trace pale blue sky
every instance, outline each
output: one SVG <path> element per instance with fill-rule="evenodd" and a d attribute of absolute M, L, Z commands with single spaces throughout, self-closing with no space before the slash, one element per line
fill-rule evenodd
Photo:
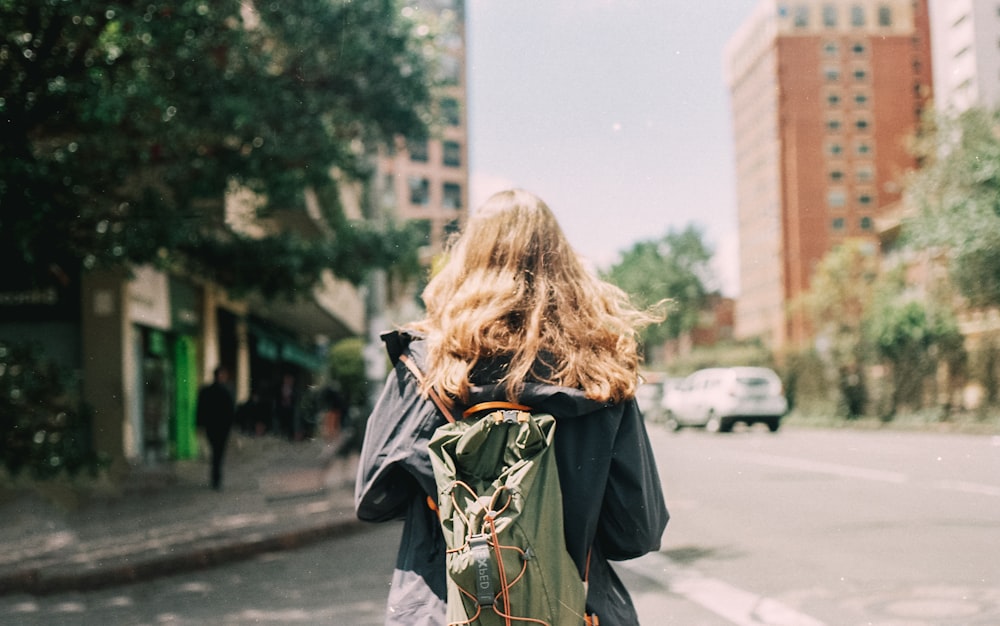
<path fill-rule="evenodd" d="M 692 223 L 701 225 L 720 259 L 722 287 L 732 295 L 736 284 L 736 213 L 729 99 L 722 73 L 723 45 L 750 14 L 758 0 L 467 0 L 470 155 L 473 207 L 497 190 L 517 185 L 537 193 L 552 207 L 575 248 L 599 267 L 607 267 L 636 241 L 654 238 Z"/>

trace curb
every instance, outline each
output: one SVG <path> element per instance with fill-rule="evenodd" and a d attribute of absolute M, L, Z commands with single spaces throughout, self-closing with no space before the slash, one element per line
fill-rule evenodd
<path fill-rule="evenodd" d="M 247 559 L 263 553 L 299 548 L 325 540 L 358 532 L 366 525 L 356 518 L 323 523 L 275 533 L 268 536 L 251 539 L 235 537 L 221 540 L 217 537 L 198 542 L 180 554 L 163 554 L 130 560 L 129 556 L 119 563 L 111 563 L 81 572 L 65 573 L 50 570 L 66 570 L 64 566 L 28 569 L 0 575 L 0 596 L 22 593 L 38 596 L 77 591 L 91 591 L 204 569 Z"/>

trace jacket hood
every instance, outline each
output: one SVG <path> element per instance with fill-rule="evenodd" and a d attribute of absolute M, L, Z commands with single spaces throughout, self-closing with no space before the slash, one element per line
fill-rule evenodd
<path fill-rule="evenodd" d="M 519 403 L 529 406 L 535 411 L 549 413 L 559 418 L 566 418 L 584 415 L 612 406 L 613 402 L 603 402 L 587 398 L 582 389 L 560 386 L 542 382 L 527 380 L 518 398 Z M 495 382 L 501 378 L 507 362 L 503 356 L 481 361 L 472 372 L 472 384 L 470 391 L 469 406 L 488 401 L 507 401 L 505 388 Z M 394 364 L 404 351 L 409 353 L 420 368 L 424 371 L 426 360 L 426 343 L 420 335 L 396 332 L 383 335 L 390 358 Z"/>
<path fill-rule="evenodd" d="M 519 403 L 529 406 L 535 411 L 549 413 L 559 418 L 574 417 L 587 414 L 611 406 L 612 403 L 598 401 L 587 398 L 582 390 L 537 382 L 526 382 L 518 398 Z M 470 405 L 489 401 L 506 400 L 505 387 L 495 384 L 475 385 L 470 389 Z"/>

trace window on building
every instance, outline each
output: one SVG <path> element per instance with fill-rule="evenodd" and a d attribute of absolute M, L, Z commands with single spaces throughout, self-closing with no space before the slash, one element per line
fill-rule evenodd
<path fill-rule="evenodd" d="M 831 181 L 836 183 L 842 181 L 844 177 L 843 171 L 835 169 L 830 172 L 829 177 Z"/>
<path fill-rule="evenodd" d="M 408 139 L 406 142 L 407 150 L 412 161 L 421 162 L 428 162 L 428 144 L 427 140 L 416 140 Z"/>
<path fill-rule="evenodd" d="M 839 156 L 843 153 L 843 148 L 841 144 L 837 143 L 830 143 L 827 148 L 828 152 L 832 156 Z"/>
<path fill-rule="evenodd" d="M 392 174 L 384 174 L 382 177 L 380 187 L 381 207 L 396 207 L 396 198 L 395 179 Z"/>
<path fill-rule="evenodd" d="M 855 104 L 862 107 L 866 106 L 868 102 L 868 98 L 867 93 L 859 92 L 855 94 L 854 99 Z"/>
<path fill-rule="evenodd" d="M 461 125 L 460 108 L 459 102 L 453 98 L 446 98 L 441 101 L 441 109 L 445 122 L 450 126 L 457 126 Z"/>
<path fill-rule="evenodd" d="M 854 79 L 859 82 L 864 82 L 867 78 L 867 71 L 863 68 L 855 68 L 853 72 Z"/>
<path fill-rule="evenodd" d="M 418 206 L 425 206 L 429 204 L 429 182 L 427 178 L 409 177 L 408 182 L 410 193 L 410 204 Z"/>
<path fill-rule="evenodd" d="M 462 193 L 461 184 L 446 182 L 443 186 L 443 206 L 448 209 L 453 209 L 457 210 L 462 208 Z"/>
<path fill-rule="evenodd" d="M 836 231 L 840 231 L 844 229 L 845 225 L 845 220 L 841 217 L 837 217 L 832 220 L 832 228 Z"/>
<path fill-rule="evenodd" d="M 856 152 L 860 156 L 868 156 L 871 152 L 871 147 L 867 142 L 861 142 L 857 144 Z"/>
<path fill-rule="evenodd" d="M 867 49 L 864 43 L 860 42 L 855 42 L 852 46 L 851 50 L 855 55 L 860 56 L 864 55 L 866 53 Z"/>
<path fill-rule="evenodd" d="M 444 226 L 444 232 L 447 237 L 451 235 L 459 232 L 461 224 L 459 220 L 455 219 L 447 222 Z"/>
<path fill-rule="evenodd" d="M 452 167 L 461 167 L 461 146 L 458 142 L 450 141 L 445 141 L 443 144 L 443 164 Z"/>
<path fill-rule="evenodd" d="M 839 105 L 840 101 L 840 97 L 838 93 L 832 92 L 827 95 L 827 102 L 830 107 L 835 107 Z"/>
<path fill-rule="evenodd" d="M 824 42 L 823 51 L 825 55 L 830 57 L 834 57 L 838 55 L 839 49 L 837 43 L 832 41 Z"/>
<path fill-rule="evenodd" d="M 863 193 L 859 195 L 858 200 L 859 204 L 866 207 L 871 205 L 873 202 L 873 196 L 869 193 Z"/>
<path fill-rule="evenodd" d="M 461 65 L 457 57 L 449 54 L 443 54 L 438 56 L 438 69 L 440 82 L 445 85 L 458 85 L 461 81 Z"/>
<path fill-rule="evenodd" d="M 839 68 L 831 66 L 826 66 L 823 71 L 826 81 L 830 82 L 834 82 L 839 80 L 840 74 Z"/>
<path fill-rule="evenodd" d="M 866 231 L 871 230 L 873 226 L 873 222 L 871 217 L 865 216 L 860 218 L 860 225 L 861 229 Z"/>
<path fill-rule="evenodd" d="M 867 183 L 872 182 L 874 178 L 874 174 L 872 168 L 869 166 L 860 166 L 856 169 L 855 174 L 856 180 L 860 183 Z"/>
<path fill-rule="evenodd" d="M 892 15 L 891 6 L 882 4 L 878 7 L 878 25 L 881 27 L 888 27 L 892 26 Z"/>
<path fill-rule="evenodd" d="M 837 26 L 837 6 L 830 4 L 824 4 L 822 8 L 822 20 L 825 27 L 831 28 Z"/>
<path fill-rule="evenodd" d="M 851 24 L 855 27 L 863 27 L 865 24 L 865 11 L 863 6 L 859 5 L 852 5 L 851 10 Z"/>
<path fill-rule="evenodd" d="M 804 28 L 808 26 L 809 20 L 809 6 L 804 4 L 798 4 L 794 10 L 794 26 L 798 28 Z"/>
<path fill-rule="evenodd" d="M 830 118 L 832 119 L 828 119 L 826 124 L 828 131 L 832 132 L 836 132 L 840 130 L 841 126 L 841 120 L 834 118 Z"/>
<path fill-rule="evenodd" d="M 869 121 L 864 118 L 860 118 L 855 121 L 855 126 L 858 131 L 864 132 L 869 129 Z"/>
<path fill-rule="evenodd" d="M 828 207 L 835 209 L 842 208 L 846 205 L 846 193 L 842 190 L 830 190 L 827 195 L 827 201 Z"/>

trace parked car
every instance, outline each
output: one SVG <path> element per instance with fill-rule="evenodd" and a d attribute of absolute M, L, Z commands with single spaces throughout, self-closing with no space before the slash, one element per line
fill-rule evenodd
<path fill-rule="evenodd" d="M 662 390 L 661 383 L 644 377 L 641 383 L 636 390 L 636 398 L 640 410 L 647 422 L 658 422 L 662 421 L 663 413 L 661 396 Z"/>
<path fill-rule="evenodd" d="M 761 367 L 731 367 L 726 368 L 709 368 L 696 371 L 674 387 L 664 392 L 662 400 L 666 425 L 675 430 L 684 427 L 703 427 L 710 432 L 729 432 L 737 422 L 749 424 L 765 423 L 771 432 L 777 431 L 788 407 L 781 380 L 773 370 Z"/>

